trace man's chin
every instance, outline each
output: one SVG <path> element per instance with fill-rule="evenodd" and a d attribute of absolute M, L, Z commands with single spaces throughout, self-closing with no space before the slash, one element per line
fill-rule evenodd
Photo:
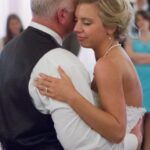
<path fill-rule="evenodd" d="M 85 48 L 91 48 L 91 46 L 82 42 L 80 42 L 80 45 Z"/>

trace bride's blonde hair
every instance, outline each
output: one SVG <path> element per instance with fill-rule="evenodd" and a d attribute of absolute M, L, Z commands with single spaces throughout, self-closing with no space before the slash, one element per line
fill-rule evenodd
<path fill-rule="evenodd" d="M 118 39 L 124 35 L 128 27 L 129 22 L 132 14 L 131 7 L 129 0 L 79 0 L 79 4 L 85 3 L 89 3 L 90 4 L 95 3 L 99 11 L 99 15 L 104 25 L 104 26 L 112 28 L 112 27 L 116 27 L 116 31 L 114 32 L 114 36 L 117 40 Z"/>

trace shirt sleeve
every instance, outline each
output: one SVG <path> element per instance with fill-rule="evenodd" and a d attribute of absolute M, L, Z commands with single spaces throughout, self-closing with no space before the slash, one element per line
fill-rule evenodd
<path fill-rule="evenodd" d="M 35 86 L 34 83 L 35 78 L 37 78 L 38 77 L 40 73 L 42 73 L 55 77 L 60 78 L 58 71 L 57 72 L 58 65 L 54 64 L 47 55 L 44 55 L 39 61 L 34 68 L 31 74 L 29 84 L 29 92 L 32 98 L 33 102 L 35 106 L 41 113 L 48 114 L 53 114 L 51 113 L 57 109 L 66 108 L 69 106 L 66 104 L 61 102 L 55 101 L 52 99 L 48 97 L 44 96 L 43 97 Z"/>

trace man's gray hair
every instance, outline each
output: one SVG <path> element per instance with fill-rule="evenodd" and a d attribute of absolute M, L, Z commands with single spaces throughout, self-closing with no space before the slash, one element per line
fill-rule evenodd
<path fill-rule="evenodd" d="M 63 6 L 65 7 L 67 6 L 69 1 L 72 1 L 70 0 L 31 0 L 31 8 L 33 16 L 38 16 L 47 17 L 51 17 L 56 13 L 57 9 Z"/>

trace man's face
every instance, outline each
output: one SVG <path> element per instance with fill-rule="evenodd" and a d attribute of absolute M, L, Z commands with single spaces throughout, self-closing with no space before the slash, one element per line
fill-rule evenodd
<path fill-rule="evenodd" d="M 68 0 L 70 1 L 70 4 L 69 3 L 70 6 L 67 10 L 66 8 L 65 19 L 65 23 L 64 27 L 65 29 L 65 33 L 68 34 L 73 31 L 73 29 L 75 25 L 75 10 L 77 5 L 77 1 L 75 0 L 71 0 L 73 1 Z"/>

